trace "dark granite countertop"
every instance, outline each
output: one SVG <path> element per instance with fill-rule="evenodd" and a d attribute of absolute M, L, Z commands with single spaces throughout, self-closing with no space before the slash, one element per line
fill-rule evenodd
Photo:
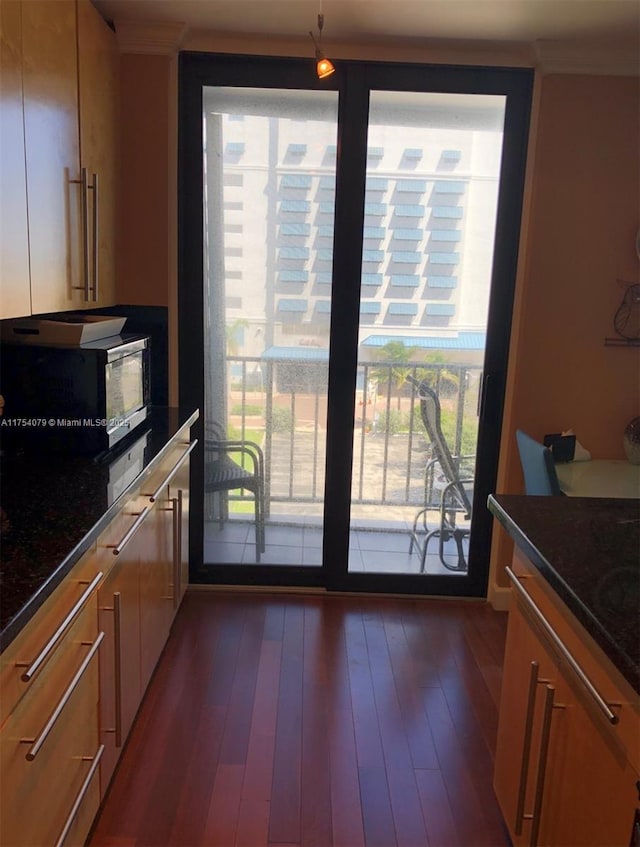
<path fill-rule="evenodd" d="M 518 547 L 536 567 L 562 600 L 627 680 L 640 692 L 640 500 L 561 497 L 536 497 L 520 495 L 490 495 L 488 508 L 505 528 Z"/>
<path fill-rule="evenodd" d="M 173 437 L 197 419 L 197 413 L 182 413 L 173 408 L 154 407 L 148 420 L 112 451 L 100 457 L 31 452 L 27 450 L 3 451 L 0 462 L 2 521 L 0 537 L 0 651 L 4 650 L 70 570 L 118 510 L 139 474 L 160 458 Z"/>

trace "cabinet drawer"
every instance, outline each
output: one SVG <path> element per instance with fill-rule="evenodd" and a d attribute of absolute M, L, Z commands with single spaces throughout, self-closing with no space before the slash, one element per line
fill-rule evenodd
<path fill-rule="evenodd" d="M 83 657 L 77 664 L 60 698 L 50 697 L 50 686 L 42 685 L 23 698 L 5 723 L 0 734 L 0 774 L 2 782 L 2 793 L 0 823 L 0 843 L 6 847 L 83 843 L 99 803 L 98 769 L 93 767 L 98 750 L 97 700 L 98 696 L 98 637 L 91 645 L 82 646 Z M 60 838 L 66 830 L 66 837 L 61 843 Z M 82 629 L 82 620 L 74 628 Z M 60 701 L 67 692 L 63 706 Z"/>
<path fill-rule="evenodd" d="M 93 641 L 97 633 L 97 592 L 100 557 L 96 556 L 95 549 L 88 552 L 40 609 L 18 637 L 9 646 L 0 657 L 0 716 L 2 725 L 23 698 L 33 690 L 47 688 L 47 697 L 53 698 L 61 692 L 79 662 L 79 657 L 84 651 L 80 643 L 84 640 Z M 31 677 L 25 681 L 24 677 L 28 672 Z"/>
<path fill-rule="evenodd" d="M 640 772 L 640 697 L 614 666 L 599 646 L 550 587 L 538 571 L 517 549 L 514 554 L 512 568 L 525 590 L 600 696 L 611 708 L 617 719 L 617 723 L 610 723 L 585 690 L 582 682 L 555 647 L 551 646 L 571 685 L 579 694 L 592 715 L 594 722 L 627 759 L 634 771 Z"/>
<path fill-rule="evenodd" d="M 167 484 L 175 486 L 180 480 L 180 486 L 185 482 L 181 471 L 189 461 L 189 456 L 198 441 L 191 441 L 185 436 L 174 444 L 156 468 L 145 478 L 141 488 L 141 494 L 149 499 L 158 497 L 163 489 Z"/>

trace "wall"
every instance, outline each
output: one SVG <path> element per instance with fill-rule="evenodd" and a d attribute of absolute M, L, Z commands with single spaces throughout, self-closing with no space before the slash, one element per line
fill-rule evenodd
<path fill-rule="evenodd" d="M 119 189 L 121 200 L 117 237 L 117 302 L 140 305 L 167 306 L 169 302 L 170 258 L 170 195 L 176 192 L 169 184 L 170 104 L 169 98 L 171 59 L 167 56 L 122 54 L 121 61 L 121 161 Z"/>
<path fill-rule="evenodd" d="M 633 244 L 639 221 L 639 106 L 638 79 L 618 76 L 552 75 L 537 79 L 522 246 L 516 300 L 497 492 L 522 492 L 522 478 L 515 446 L 514 430 L 520 426 L 534 436 L 571 427 L 595 457 L 623 457 L 621 434 L 627 420 L 640 413 L 640 350 L 604 347 L 604 337 L 612 334 L 612 318 L 625 289 L 615 281 L 638 279 L 638 263 Z M 174 108 L 175 62 L 166 56 L 123 55 L 125 205 L 122 276 L 131 296 L 119 295 L 122 302 L 173 304 L 175 271 L 171 250 L 175 240 L 174 212 L 175 194 L 170 174 L 175 136 Z M 301 45 L 252 43 L 239 39 L 235 43 L 193 38 L 183 45 L 186 49 L 215 49 L 227 52 L 303 55 Z M 511 544 L 501 529 L 496 526 L 492 551 L 489 596 L 498 606 L 507 600 L 503 567 L 511 559 Z M 531 64 L 526 50 L 505 48 L 502 54 L 485 55 L 465 54 L 465 62 Z M 414 49 L 404 59 L 419 62 L 454 60 L 431 45 Z M 344 47 L 332 53 L 333 57 L 372 58 L 372 48 Z M 387 48 L 379 58 L 392 60 L 404 57 Z M 176 400 L 175 358 L 172 354 L 172 397 Z"/>
<path fill-rule="evenodd" d="M 522 428 L 535 438 L 571 427 L 594 458 L 624 458 L 622 432 L 627 422 L 640 412 L 640 350 L 605 346 L 604 337 L 615 335 L 611 321 L 626 288 L 616 280 L 638 281 L 638 262 L 634 244 L 640 213 L 639 128 L 639 82 L 637 78 L 554 75 L 542 79 L 536 134 L 536 149 L 530 181 L 532 190 L 526 248 L 517 296 L 510 364 L 510 385 L 505 413 L 498 492 L 522 493 L 522 477 L 515 445 L 515 428 Z M 491 563 L 498 585 L 506 584 L 501 566 L 510 561 L 511 547 L 504 533 L 497 527 Z"/>

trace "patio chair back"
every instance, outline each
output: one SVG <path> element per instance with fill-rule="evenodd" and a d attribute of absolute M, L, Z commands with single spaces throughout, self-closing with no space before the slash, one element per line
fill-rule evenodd
<path fill-rule="evenodd" d="M 441 427 L 441 408 L 439 398 L 435 391 L 429 386 L 425 380 L 421 381 L 409 376 L 407 380 L 416 386 L 420 405 L 421 418 L 433 450 L 433 457 L 439 465 L 447 483 L 451 483 L 455 491 L 456 499 L 470 516 L 472 506 L 468 493 L 461 481 L 460 459 L 454 459 Z"/>

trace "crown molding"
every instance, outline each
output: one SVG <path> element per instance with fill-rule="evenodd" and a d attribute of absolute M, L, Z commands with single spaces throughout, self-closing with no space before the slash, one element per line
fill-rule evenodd
<path fill-rule="evenodd" d="M 637 42 L 632 43 L 628 41 L 623 44 L 588 43 L 567 42 L 548 40 L 539 40 L 534 43 L 534 49 L 537 69 L 544 74 L 584 74 L 622 76 L 640 76 L 640 48 Z"/>
<path fill-rule="evenodd" d="M 187 24 L 183 22 L 147 21 L 140 21 L 128 19 L 115 19 L 114 24 L 118 46 L 121 53 L 153 54 L 160 55 L 175 55 L 181 47 L 188 30 Z"/>

